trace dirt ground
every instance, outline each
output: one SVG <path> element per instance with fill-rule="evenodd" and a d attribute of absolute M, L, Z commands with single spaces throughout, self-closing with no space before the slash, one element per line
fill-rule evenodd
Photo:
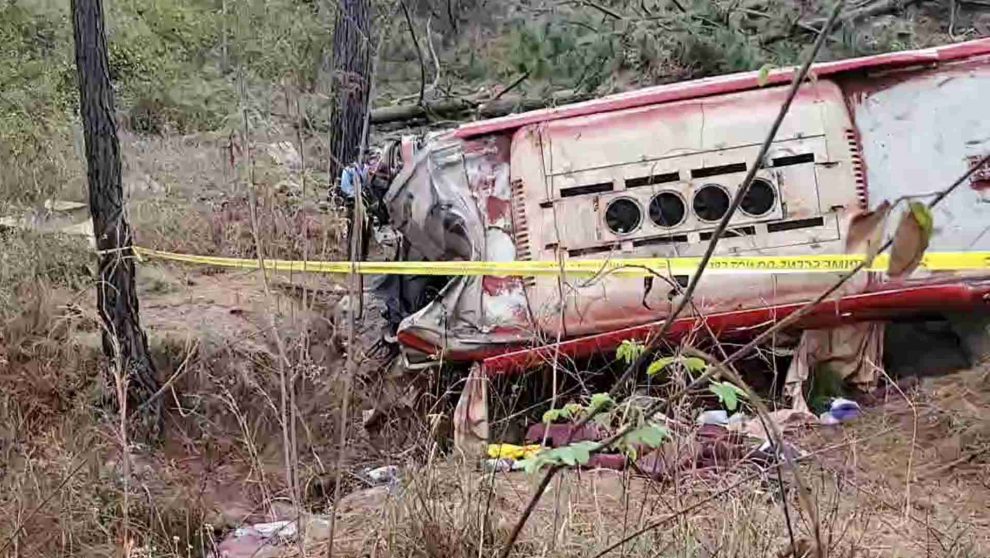
<path fill-rule="evenodd" d="M 924 380 L 915 390 L 875 403 L 856 421 L 836 427 L 813 426 L 790 434 L 789 439 L 808 454 L 801 462 L 801 474 L 817 505 L 822 538 L 831 556 L 986 556 L 990 548 L 990 508 L 990 421 L 990 368 L 982 367 Z M 797 503 L 794 480 L 785 473 L 783 483 L 788 496 L 782 501 L 775 472 L 744 465 L 727 471 L 689 471 L 674 481 L 661 484 L 613 470 L 566 471 L 552 483 L 519 540 L 519 555 L 596 556 L 616 542 L 646 527 L 656 526 L 609 556 L 791 556 L 782 503 L 787 501 L 800 549 L 814 539 L 810 522 Z M 450 463 L 434 469 L 417 469 L 408 473 L 409 491 L 432 494 L 440 500 L 409 509 L 407 495 L 390 496 L 378 488 L 349 495 L 342 519 L 346 534 L 340 542 L 345 555 L 364 555 L 394 551 L 399 544 L 382 536 L 397 522 L 408 522 L 400 531 L 422 529 L 432 521 L 448 521 L 456 533 L 468 532 L 472 514 L 483 517 L 489 509 L 496 540 L 509 531 L 533 492 L 536 479 L 521 472 L 492 474 L 470 473 Z M 486 540 L 475 521 L 474 541 Z M 443 534 L 434 534 L 433 541 L 442 546 Z"/>
<path fill-rule="evenodd" d="M 787 434 L 793 443 L 810 455 L 802 461 L 801 474 L 816 496 L 824 540 L 837 556 L 981 556 L 990 551 L 990 452 L 990 368 L 979 367 L 920 380 L 904 391 L 891 387 L 882 398 L 872 401 L 861 418 L 838 427 L 809 427 Z M 521 553 L 588 557 L 628 534 L 738 482 L 739 486 L 629 543 L 624 551 L 633 555 L 667 545 L 672 555 L 742 556 L 784 554 L 789 545 L 775 473 L 743 465 L 731 471 L 685 473 L 673 483 L 657 483 L 622 472 L 599 470 L 565 472 L 552 484 L 519 541 Z M 401 488 L 374 487 L 355 481 L 340 506 L 335 548 L 344 555 L 405 555 L 412 545 L 435 544 L 425 555 L 453 551 L 470 538 L 474 549 L 487 552 L 505 536 L 533 492 L 535 479 L 521 472 L 488 475 L 433 448 L 428 464 L 386 454 L 359 460 L 371 465 L 398 464 L 403 469 Z M 144 292 L 142 309 L 149 328 L 160 334 L 210 336 L 258 346 L 251 350 L 273 350 L 262 334 L 268 302 L 254 273 L 197 274 L 171 269 L 171 289 Z M 245 501 L 244 494 L 219 485 L 212 488 L 213 508 L 240 509 L 244 520 L 264 517 L 246 512 L 264 506 Z M 783 479 L 798 538 L 813 540 L 810 524 L 800 511 L 792 479 Z M 330 280 L 309 278 L 311 288 L 320 288 L 322 315 L 327 315 L 342 290 Z M 273 287 L 279 315 L 300 312 L 298 290 Z M 145 273 L 145 285 L 155 285 L 154 273 Z M 227 483 L 239 482 L 233 469 Z M 271 467 L 278 470 L 278 459 L 273 454 Z"/>
<path fill-rule="evenodd" d="M 3 359 L 4 419 L 14 432 L 0 432 L 4 455 L 1 533 L 21 522 L 15 556 L 120 555 L 121 494 L 130 494 L 129 522 L 135 545 L 155 556 L 210 556 L 237 527 L 307 514 L 317 520 L 301 541 L 267 548 L 256 556 L 324 555 L 327 536 L 326 521 L 336 480 L 342 484 L 333 548 L 336 556 L 490 556 L 500 547 L 533 493 L 537 479 L 523 472 L 491 474 L 451 452 L 432 419 L 422 416 L 391 417 L 387 427 L 402 434 L 402 443 L 382 444 L 361 426 L 361 413 L 377 405 L 386 368 L 381 359 L 366 360 L 353 386 L 344 454 L 337 452 L 344 348 L 337 327 L 343 286 L 329 277 L 272 277 L 267 292 L 257 273 L 206 270 L 145 263 L 138 271 L 142 317 L 165 378 L 172 378 L 168 394 L 167 440 L 160 448 L 133 444 L 124 476 L 113 419 L 93 412 L 99 356 L 98 336 L 87 292 L 41 302 L 31 324 L 7 325 Z M 844 425 L 804 427 L 788 433 L 788 439 L 805 453 L 799 470 L 816 503 L 820 536 L 832 556 L 990 556 L 990 368 L 986 365 L 921 379 L 903 393 L 892 387 L 869 404 L 861 417 Z M 607 556 L 801 556 L 791 551 L 784 510 L 790 517 L 798 550 L 810 548 L 814 523 L 800 506 L 792 475 L 741 463 L 726 470 L 687 470 L 662 483 L 614 470 L 564 471 L 553 481 L 519 539 L 514 556 L 594 556 L 641 529 L 647 530 Z M 295 432 L 287 439 L 279 403 L 282 373 L 294 388 Z M 385 465 L 399 466 L 397 482 L 374 487 L 363 471 Z M 59 489 L 75 455 L 89 456 L 90 464 Z M 376 337 L 375 308 L 369 308 L 361 330 L 368 340 Z M 296 448 L 294 466 L 286 468 L 285 440 Z M 54 500 L 31 517 L 31 505 L 54 493 Z M 297 497 L 287 488 L 292 481 L 299 485 Z"/>

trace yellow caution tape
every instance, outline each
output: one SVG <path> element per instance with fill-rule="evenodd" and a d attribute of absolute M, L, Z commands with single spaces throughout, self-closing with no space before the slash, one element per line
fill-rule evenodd
<path fill-rule="evenodd" d="M 503 276 L 554 276 L 561 272 L 557 261 L 522 261 L 500 262 L 470 261 L 411 262 L 346 262 L 267 260 L 263 262 L 265 270 L 280 271 L 342 274 L 352 273 L 377 275 L 385 274 L 457 276 L 482 275 Z M 823 255 L 713 257 L 705 273 L 833 273 L 853 270 L 863 259 L 863 255 L 844 255 L 829 254 Z M 643 277 L 655 274 L 692 274 L 698 267 L 701 257 L 680 257 L 676 258 L 619 258 L 604 260 L 565 260 L 564 274 L 587 277 L 604 274 L 632 277 Z M 990 252 L 932 252 L 924 256 L 919 269 L 932 271 L 990 270 Z M 248 259 L 184 254 L 134 247 L 137 257 L 213 266 L 246 269 L 258 269 L 262 266 L 257 259 Z M 886 271 L 890 258 L 885 254 L 877 257 L 866 269 L 870 271 Z"/>

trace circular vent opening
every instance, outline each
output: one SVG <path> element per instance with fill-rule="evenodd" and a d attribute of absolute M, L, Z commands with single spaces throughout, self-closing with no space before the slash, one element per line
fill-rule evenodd
<path fill-rule="evenodd" d="M 686 207 L 682 197 L 672 192 L 661 192 L 654 197 L 650 202 L 648 209 L 650 220 L 660 227 L 673 227 L 678 225 L 684 220 L 686 212 Z"/>
<path fill-rule="evenodd" d="M 605 220 L 606 224 L 611 231 L 616 234 L 627 234 L 635 230 L 640 226 L 642 219 L 642 211 L 639 205 L 633 200 L 626 198 L 620 198 L 611 202 L 608 206 L 605 213 Z"/>
<path fill-rule="evenodd" d="M 772 184 L 768 180 L 761 178 L 755 178 L 752 182 L 749 189 L 741 202 L 740 208 L 747 214 L 751 216 L 758 217 L 766 214 L 772 210 L 776 201 L 776 192 Z"/>
<path fill-rule="evenodd" d="M 723 217 L 727 211 L 730 203 L 730 199 L 728 194 L 724 187 L 716 184 L 709 184 L 701 187 L 695 194 L 693 200 L 693 207 L 694 211 L 699 218 L 705 221 L 717 221 Z"/>

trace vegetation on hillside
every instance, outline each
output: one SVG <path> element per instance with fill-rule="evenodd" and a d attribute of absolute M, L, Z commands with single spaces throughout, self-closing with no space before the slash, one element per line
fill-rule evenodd
<path fill-rule="evenodd" d="M 787 0 L 671 0 L 582 2 L 461 0 L 444 3 L 410 2 L 417 47 L 392 1 L 375 0 L 375 30 L 385 36 L 376 103 L 414 102 L 425 73 L 429 98 L 494 93 L 524 75 L 515 92 L 536 97 L 560 89 L 599 94 L 651 84 L 794 62 L 812 36 L 809 31 L 825 8 Z M 334 3 L 303 0 L 107 0 L 112 77 L 117 89 L 121 125 L 136 134 L 165 135 L 215 131 L 219 137 L 240 129 L 244 114 L 264 122 L 272 114 L 283 114 L 286 84 L 301 91 L 301 110 L 313 130 L 326 128 L 328 71 Z M 79 197 L 82 190 L 71 29 L 67 4 L 50 0 L 5 0 L 0 3 L 0 167 L 0 200 L 9 203 L 35 203 L 60 194 Z M 843 25 L 826 48 L 823 59 L 897 49 L 950 40 L 930 15 L 945 12 L 939 6 L 923 6 L 881 26 L 868 22 Z M 966 38 L 959 23 L 956 38 Z"/>

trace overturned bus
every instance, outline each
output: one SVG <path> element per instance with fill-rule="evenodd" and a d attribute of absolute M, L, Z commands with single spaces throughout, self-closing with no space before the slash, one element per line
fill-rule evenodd
<path fill-rule="evenodd" d="M 423 261 L 475 260 L 508 261 L 700 256 L 757 154 L 785 97 L 796 69 L 781 69 L 764 76 L 749 72 L 643 89 L 570 105 L 470 123 L 426 139 L 404 138 L 401 147 L 401 167 L 384 198 L 392 224 L 405 237 L 404 259 Z M 797 95 L 740 208 L 717 247 L 716 256 L 842 254 L 849 220 L 881 202 L 942 190 L 990 150 L 990 39 L 939 47 L 817 64 Z M 643 339 L 656 332 L 678 300 L 669 286 L 652 287 L 641 278 L 610 276 L 561 284 L 553 277 L 464 276 L 447 279 L 436 294 L 406 308 L 395 333 L 408 367 L 426 367 L 442 358 L 449 361 L 483 361 L 487 374 L 517 371 L 544 361 L 550 353 L 575 358 L 614 350 L 624 339 Z M 797 328 L 825 328 L 904 315 L 990 309 L 990 271 L 919 271 L 896 281 L 878 272 L 857 275 L 838 295 L 799 321 Z M 686 312 L 670 330 L 672 338 L 694 329 L 700 319 L 720 337 L 749 336 L 800 307 L 836 281 L 838 273 L 792 274 L 763 273 L 740 276 L 704 275 L 693 298 L 698 313 Z M 990 251 L 990 171 L 982 168 L 935 209 L 930 251 Z M 422 290 L 424 282 L 411 280 L 401 289 Z M 417 300 L 418 292 L 404 292 L 403 301 Z"/>

